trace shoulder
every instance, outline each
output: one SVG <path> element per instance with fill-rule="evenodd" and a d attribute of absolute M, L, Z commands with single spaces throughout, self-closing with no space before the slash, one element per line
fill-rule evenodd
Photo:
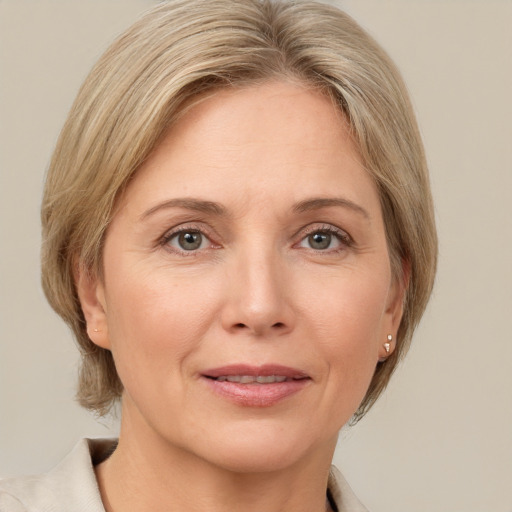
<path fill-rule="evenodd" d="M 17 498 L 8 492 L 3 491 L 0 484 L 0 512 L 26 512 L 27 509 L 25 507 Z"/>
<path fill-rule="evenodd" d="M 93 461 L 97 458 L 104 458 L 114 449 L 116 444 L 114 440 L 94 440 L 82 439 L 68 456 L 48 473 L 37 475 L 0 480 L 0 512 L 66 512 L 70 510 L 74 512 L 104 512 L 94 472 Z"/>
<path fill-rule="evenodd" d="M 331 469 L 329 475 L 328 490 L 336 506 L 338 512 L 368 512 L 367 508 L 362 504 L 356 496 L 348 483 L 340 472 L 335 466 L 331 466 Z"/>

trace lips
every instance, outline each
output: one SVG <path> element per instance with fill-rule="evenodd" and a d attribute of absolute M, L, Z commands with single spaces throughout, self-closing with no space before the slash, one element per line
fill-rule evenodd
<path fill-rule="evenodd" d="M 206 377 L 213 379 L 221 379 L 225 380 L 229 377 L 240 377 L 244 376 L 249 377 L 284 377 L 285 380 L 297 380 L 307 378 L 309 378 L 305 372 L 294 368 L 280 365 L 268 365 L 256 366 L 241 364 L 236 365 L 231 365 L 207 370 L 202 374 Z"/>
<path fill-rule="evenodd" d="M 213 392 L 219 396 L 241 406 L 248 407 L 269 407 L 301 391 L 312 379 L 304 372 L 294 368 L 278 365 L 251 366 L 247 365 L 230 365 L 205 371 L 201 375 Z"/>
<path fill-rule="evenodd" d="M 234 382 L 244 384 L 269 384 L 277 382 L 283 382 L 287 380 L 293 380 L 284 376 L 278 375 L 263 376 L 259 375 L 258 376 L 242 375 L 223 375 L 214 379 L 220 382 L 223 381 Z"/>

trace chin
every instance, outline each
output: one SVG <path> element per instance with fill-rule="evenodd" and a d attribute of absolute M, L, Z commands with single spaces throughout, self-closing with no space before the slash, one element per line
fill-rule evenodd
<path fill-rule="evenodd" d="M 238 473 L 266 473 L 286 470 L 318 456 L 325 456 L 327 460 L 331 460 L 337 440 L 337 432 L 327 439 L 313 441 L 310 437 L 311 432 L 291 432 L 286 429 L 271 428 L 261 425 L 256 428 L 250 429 L 241 429 L 237 433 L 222 434 L 214 438 L 210 437 L 205 444 L 202 457 L 209 462 L 228 471 Z"/>
<path fill-rule="evenodd" d="M 293 450 L 289 450 L 274 446 L 264 446 L 258 445 L 258 449 L 254 450 L 254 446 L 249 446 L 231 445 L 221 453 L 212 454 L 210 461 L 218 467 L 230 472 L 242 474 L 267 473 L 282 471 L 294 466 L 304 457 L 304 454 Z"/>

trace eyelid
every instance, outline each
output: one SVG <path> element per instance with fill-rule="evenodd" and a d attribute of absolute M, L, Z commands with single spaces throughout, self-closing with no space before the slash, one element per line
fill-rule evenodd
<path fill-rule="evenodd" d="M 212 229 L 208 229 L 204 224 L 195 222 L 189 222 L 180 224 L 169 229 L 159 238 L 158 245 L 164 247 L 168 251 L 182 255 L 189 256 L 193 256 L 206 250 L 214 248 L 215 249 L 220 247 L 220 244 L 214 242 L 213 238 L 216 238 L 216 234 Z M 210 247 L 204 249 L 200 249 L 192 251 L 181 250 L 178 248 L 170 246 L 169 241 L 171 240 L 180 234 L 187 231 L 192 232 L 198 232 L 208 240 Z"/>
<path fill-rule="evenodd" d="M 179 224 L 167 230 L 158 240 L 158 245 L 163 247 L 172 252 L 188 256 L 193 256 L 210 249 L 216 249 L 222 246 L 214 240 L 219 238 L 213 229 L 201 222 L 196 222 L 192 221 Z M 332 224 L 319 222 L 313 223 L 301 229 L 292 237 L 296 239 L 295 245 L 303 241 L 307 236 L 317 232 L 326 232 L 333 235 L 338 238 L 343 247 L 334 250 L 318 251 L 312 248 L 311 250 L 317 252 L 335 252 L 354 245 L 354 240 L 347 231 Z M 180 234 L 187 231 L 192 231 L 200 233 L 208 240 L 210 246 L 204 249 L 200 249 L 193 251 L 187 251 L 176 248 L 169 245 L 169 241 Z"/>
<path fill-rule="evenodd" d="M 314 233 L 319 232 L 326 232 L 333 235 L 337 237 L 342 244 L 346 247 L 350 247 L 354 245 L 354 241 L 348 232 L 332 224 L 322 223 L 314 223 L 307 226 L 298 232 L 296 236 L 299 238 L 298 243 L 302 242 L 306 237 Z M 328 253 L 330 251 L 319 251 Z M 314 251 L 316 249 L 310 249 Z"/>

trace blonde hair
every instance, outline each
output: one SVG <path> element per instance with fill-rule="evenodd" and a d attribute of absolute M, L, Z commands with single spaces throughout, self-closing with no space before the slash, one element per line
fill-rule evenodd
<path fill-rule="evenodd" d="M 106 230 L 112 218 L 116 199 L 166 131 L 192 99 L 208 91 L 278 79 L 296 80 L 330 94 L 348 120 L 363 162 L 378 187 L 386 229 L 392 268 L 397 279 L 403 279 L 404 264 L 411 270 L 404 302 L 404 314 L 397 336 L 397 349 L 386 361 L 378 364 L 372 382 L 355 418 L 362 416 L 382 392 L 398 362 L 406 353 L 414 330 L 422 315 L 432 289 L 436 266 L 437 242 L 428 174 L 421 140 L 406 90 L 398 71 L 380 46 L 347 15 L 334 7 L 311 1 L 234 0 L 171 0 L 151 10 L 116 40 L 94 67 L 80 90 L 61 133 L 48 172 L 42 208 L 43 241 L 42 252 L 42 278 L 44 290 L 52 307 L 73 328 L 82 356 L 77 399 L 84 406 L 103 415 L 121 394 L 122 387 L 110 352 L 95 345 L 89 339 L 74 280 L 77 266 L 101 277 L 102 247 Z"/>

